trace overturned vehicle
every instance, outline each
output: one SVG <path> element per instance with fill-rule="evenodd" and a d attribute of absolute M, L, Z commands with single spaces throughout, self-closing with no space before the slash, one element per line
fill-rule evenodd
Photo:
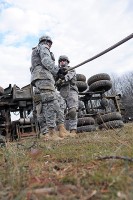
<path fill-rule="evenodd" d="M 111 79 L 109 75 L 105 73 L 101 73 L 90 77 L 86 82 L 86 77 L 82 74 L 77 74 L 77 84 L 79 92 L 79 103 L 78 122 L 78 126 L 77 131 L 80 132 L 90 131 L 94 131 L 98 128 L 99 129 L 107 129 L 120 128 L 124 126 L 123 119 L 124 109 L 121 102 L 121 97 L 118 93 L 118 95 L 109 95 L 109 91 L 112 87 L 112 83 Z"/>
<path fill-rule="evenodd" d="M 33 123 L 28 116 L 33 108 L 32 91 L 32 87 L 29 85 L 26 86 L 20 89 L 19 87 L 15 85 L 12 87 L 10 83 L 9 87 L 5 88 L 6 89 L 1 88 L 0 97 L 0 135 L 5 136 L 6 140 L 21 139 L 21 137 L 35 136 L 35 138 L 38 134 L 38 126 L 35 121 L 35 119 Z M 11 114 L 13 113 L 17 115 L 19 119 L 14 121 L 11 120 Z"/>
<path fill-rule="evenodd" d="M 111 90 L 112 84 L 109 74 L 104 73 L 100 73 L 102 74 L 97 74 L 91 77 L 86 81 L 86 77 L 82 74 L 77 74 L 77 84 L 79 92 L 79 99 L 78 120 L 78 124 L 77 131 L 78 133 L 85 132 L 95 131 L 97 129 L 108 129 L 119 128 L 123 126 L 124 124 L 122 120 L 122 115 L 123 109 L 120 102 L 120 95 L 107 95 L 107 91 Z M 39 137 L 40 128 L 38 124 L 37 120 L 34 116 L 34 120 L 28 117 L 33 109 L 33 89 L 30 84 L 20 88 L 16 85 L 12 86 L 10 83 L 9 87 L 5 88 L 0 87 L 0 135 L 4 136 L 8 140 L 12 140 L 16 139 L 19 140 L 26 137 Z M 18 115 L 19 119 L 12 121 L 11 116 L 12 113 Z"/>

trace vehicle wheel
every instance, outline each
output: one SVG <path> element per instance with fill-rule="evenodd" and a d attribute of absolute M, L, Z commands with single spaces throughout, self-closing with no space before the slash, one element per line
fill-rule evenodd
<path fill-rule="evenodd" d="M 103 115 L 99 115 L 97 118 L 97 123 L 99 124 L 103 124 L 101 123 L 106 122 L 116 120 L 122 120 L 122 117 L 120 113 L 118 112 L 110 112 L 112 113 L 108 113 Z"/>
<path fill-rule="evenodd" d="M 89 125 L 85 126 L 77 127 L 77 133 L 87 132 L 91 132 L 96 130 L 96 126 L 94 125 Z"/>
<path fill-rule="evenodd" d="M 99 125 L 99 129 L 104 129 L 102 128 L 107 129 L 120 128 L 124 126 L 124 124 L 122 120 L 115 120 L 113 121 L 109 121 Z"/>
<path fill-rule="evenodd" d="M 0 96 L 4 94 L 4 90 L 0 85 Z"/>
<path fill-rule="evenodd" d="M 110 76 L 106 73 L 99 73 L 101 74 L 97 74 L 95 75 L 90 77 L 87 81 L 87 82 L 89 86 L 93 83 L 100 80 L 111 80 Z"/>
<path fill-rule="evenodd" d="M 112 86 L 112 82 L 108 80 L 99 80 L 101 81 L 97 81 L 93 83 L 89 86 L 89 90 L 95 92 L 96 91 L 100 91 L 105 90 L 106 91 L 110 90 Z"/>
<path fill-rule="evenodd" d="M 77 81 L 81 81 L 86 82 L 86 78 L 85 75 L 81 74 L 76 74 Z"/>
<path fill-rule="evenodd" d="M 81 118 L 78 118 L 78 122 L 77 124 L 78 128 L 80 126 L 88 125 L 92 125 L 96 123 L 95 122 L 94 118 L 90 117 L 85 117 Z"/>
<path fill-rule="evenodd" d="M 87 83 L 82 81 L 77 81 L 77 83 L 78 91 L 81 92 L 85 91 L 87 88 Z"/>

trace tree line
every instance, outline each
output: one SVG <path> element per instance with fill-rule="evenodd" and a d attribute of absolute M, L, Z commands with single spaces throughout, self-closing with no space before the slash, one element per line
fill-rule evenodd
<path fill-rule="evenodd" d="M 112 87 L 109 92 L 111 96 L 112 95 L 118 95 L 118 93 L 121 97 L 121 103 L 120 105 L 122 109 L 123 107 L 123 111 L 122 113 L 125 121 L 129 121 L 129 120 L 133 121 L 133 72 L 128 72 L 121 76 L 117 76 L 116 74 L 112 74 L 111 77 L 112 83 Z"/>

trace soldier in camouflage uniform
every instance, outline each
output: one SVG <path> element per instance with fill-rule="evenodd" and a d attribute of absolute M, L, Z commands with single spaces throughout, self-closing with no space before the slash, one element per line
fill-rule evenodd
<path fill-rule="evenodd" d="M 77 126 L 77 119 L 78 101 L 78 89 L 76 83 L 76 74 L 75 70 L 70 70 L 72 71 L 67 71 L 69 72 L 65 75 L 60 77 L 56 82 L 57 87 L 60 92 L 61 96 L 63 97 L 66 102 L 67 107 L 68 109 L 69 123 L 69 127 L 71 134 L 71 135 L 76 136 Z M 61 69 L 63 68 L 67 70 L 69 67 L 68 65 L 70 61 L 69 60 L 67 56 L 63 55 L 61 57 L 60 55 L 58 62 Z"/>
<path fill-rule="evenodd" d="M 52 41 L 50 37 L 48 36 L 42 36 L 39 40 L 39 44 L 34 48 L 33 49 L 31 57 L 31 65 L 32 63 L 31 72 L 31 84 L 37 88 L 40 92 L 42 104 L 42 108 L 43 116 L 45 117 L 47 126 L 48 128 L 48 132 L 46 135 L 46 139 L 52 139 L 57 140 L 61 139 L 61 138 L 57 136 L 57 132 L 55 131 L 56 123 L 56 116 L 57 112 L 60 108 L 56 95 L 55 85 L 54 76 L 61 74 L 66 74 L 65 69 L 64 71 L 59 69 L 59 67 L 55 65 L 54 58 L 53 54 L 49 51 L 52 45 Z M 60 125 L 63 125 L 59 127 L 60 131 L 64 131 L 66 135 L 68 133 L 67 132 L 63 124 Z"/>

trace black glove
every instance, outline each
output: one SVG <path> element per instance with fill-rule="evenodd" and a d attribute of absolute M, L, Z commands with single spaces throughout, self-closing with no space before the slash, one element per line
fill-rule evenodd
<path fill-rule="evenodd" d="M 58 72 L 57 73 L 58 78 L 63 79 L 64 79 L 64 76 L 68 73 L 66 69 L 64 68 L 60 68 Z"/>
<path fill-rule="evenodd" d="M 61 74 L 65 76 L 67 74 L 67 70 L 64 68 L 60 68 L 57 74 Z"/>

